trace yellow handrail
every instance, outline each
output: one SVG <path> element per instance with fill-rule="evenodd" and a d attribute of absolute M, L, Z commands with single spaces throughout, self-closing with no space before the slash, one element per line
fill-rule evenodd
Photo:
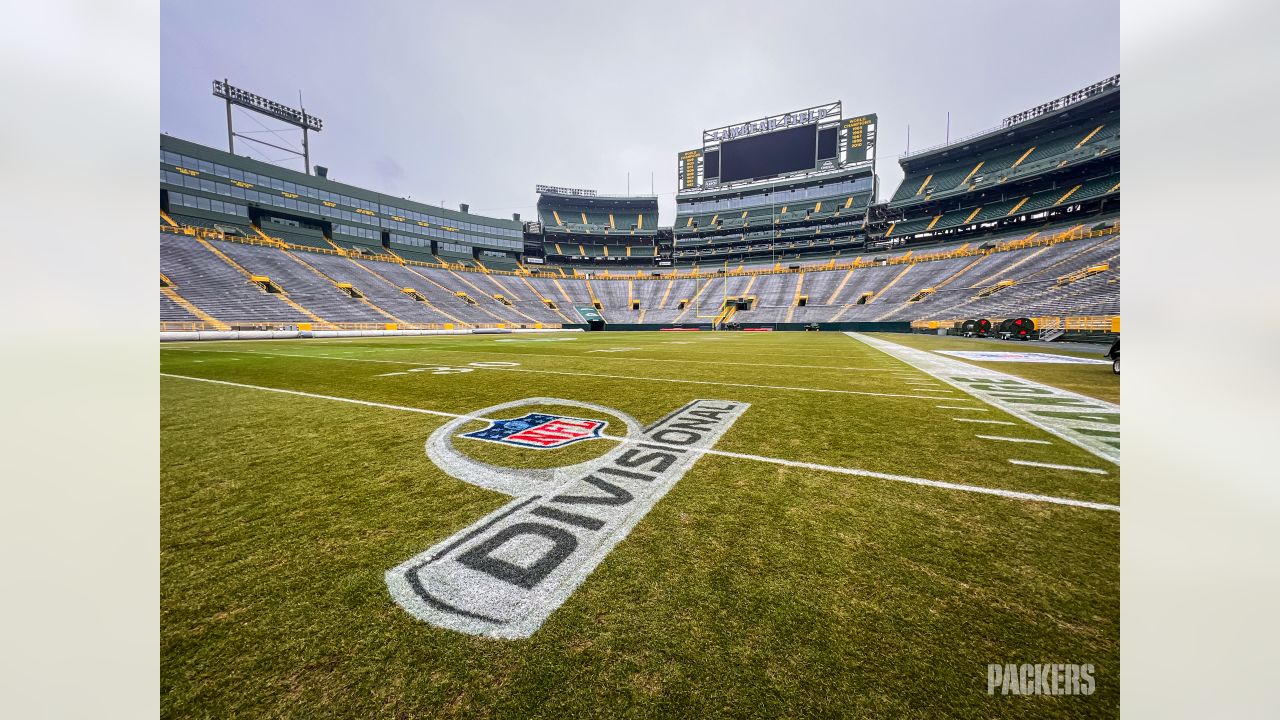
<path fill-rule="evenodd" d="M 1092 330 L 1111 331 L 1118 323 L 1120 315 L 1090 315 L 1086 316 L 1051 316 L 1031 318 L 1037 329 L 1048 328 L 1071 330 Z M 928 319 L 919 319 L 911 322 L 911 327 L 918 329 L 934 329 L 941 327 L 950 326 L 982 314 L 978 314 L 962 319 L 957 318 L 943 319 L 938 318 Z M 994 326 L 1008 317 L 989 317 Z"/>
<path fill-rule="evenodd" d="M 890 265 L 911 264 L 971 256 L 983 255 L 1117 234 L 1120 230 L 1118 222 L 1110 227 L 1100 230 L 1084 230 L 1081 226 L 1050 236 L 1042 236 L 1038 233 L 1007 241 L 987 250 L 965 245 L 954 250 L 915 254 L 909 252 L 886 259 L 883 264 Z M 290 250 L 357 257 L 363 260 L 445 269 L 483 274 L 478 268 L 460 264 L 443 262 L 435 263 L 378 254 L 353 254 L 349 251 L 293 244 L 274 237 L 268 240 L 242 236 L 229 236 L 217 230 L 190 226 L 170 227 L 161 225 L 161 231 L 213 240 L 282 248 Z M 719 270 L 700 271 L 696 264 L 689 272 L 681 273 L 678 268 L 658 275 L 643 274 L 629 278 L 646 281 L 723 276 L 730 277 L 798 273 L 831 270 L 845 270 L 876 265 L 870 262 L 860 262 L 860 257 L 851 261 L 833 264 L 833 259 L 824 260 L 821 265 L 803 266 L 794 269 L 778 266 L 749 269 L 741 268 L 723 272 Z M 527 268 L 522 271 L 488 269 L 488 274 L 531 277 L 566 277 L 548 270 L 532 270 Z"/>
<path fill-rule="evenodd" d="M 397 329 L 410 330 L 430 330 L 453 329 L 447 326 L 457 327 L 454 323 L 373 323 L 338 322 L 325 324 L 324 330 L 383 330 L 390 324 L 395 324 Z M 260 330 L 265 331 L 298 330 L 299 322 L 233 322 L 226 323 L 234 330 Z M 206 322 L 188 322 L 160 321 L 160 331 L 209 331 L 225 329 Z M 516 327 L 515 323 L 469 323 L 470 328 L 493 329 Z M 554 323 L 525 323 L 525 325 L 538 325 L 544 329 L 560 329 L 563 325 Z"/>

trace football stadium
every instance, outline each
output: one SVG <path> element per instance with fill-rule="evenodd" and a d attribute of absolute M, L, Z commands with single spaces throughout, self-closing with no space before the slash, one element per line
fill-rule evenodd
<path fill-rule="evenodd" d="M 756 88 L 736 121 L 713 128 L 682 112 L 688 142 L 668 149 L 676 164 L 674 196 L 528 183 L 528 212 L 500 214 L 428 203 L 330 178 L 323 152 L 307 145 L 329 128 L 310 110 L 220 77 L 212 80 L 209 114 L 226 113 L 226 145 L 161 133 L 159 202 L 161 421 L 161 713 L 167 717 L 1101 717 L 1117 715 L 1120 701 L 1120 75 L 1076 87 L 1044 79 L 1040 104 L 1013 112 L 993 107 L 979 132 L 901 154 L 876 147 L 886 115 L 872 95 L 816 96 L 808 107 L 782 108 Z M 250 157 L 245 112 L 301 132 L 301 166 Z M 377 120 L 341 131 L 377 145 Z M 886 167 L 902 178 L 881 186 Z"/>

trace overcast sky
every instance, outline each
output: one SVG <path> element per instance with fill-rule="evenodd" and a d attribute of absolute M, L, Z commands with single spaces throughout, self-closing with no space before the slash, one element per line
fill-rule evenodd
<path fill-rule="evenodd" d="M 889 196 L 902 178 L 896 160 L 908 145 L 916 149 L 944 143 L 948 110 L 952 139 L 997 126 L 1002 118 L 1119 72 L 1119 0 L 1032 1 L 728 2 L 553 2 L 255 2 L 228 0 L 213 3 L 166 0 L 162 4 L 161 131 L 225 150 L 225 108 L 209 87 L 215 77 L 285 104 L 297 105 L 299 90 L 309 112 L 324 119 L 324 131 L 311 137 L 312 162 L 327 166 L 334 180 L 452 208 L 463 201 L 481 215 L 534 217 L 535 183 L 591 188 L 610 194 L 634 194 L 659 193 L 663 225 L 673 221 L 677 152 L 699 146 L 702 130 L 841 99 L 845 117 L 878 112 L 881 198 Z M 237 153 L 275 160 L 289 154 L 238 140 Z M 256 116 L 236 110 L 236 131 L 261 131 Z M 296 145 L 297 131 L 280 134 Z M 269 132 L 253 135 L 280 144 Z"/>

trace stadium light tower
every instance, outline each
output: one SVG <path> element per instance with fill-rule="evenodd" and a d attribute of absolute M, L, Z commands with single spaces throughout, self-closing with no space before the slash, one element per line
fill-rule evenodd
<path fill-rule="evenodd" d="M 234 138 L 237 137 L 300 156 L 304 159 L 305 172 L 309 175 L 311 171 L 309 159 L 308 131 L 321 132 L 323 123 L 320 118 L 307 114 L 304 108 L 292 108 L 230 85 L 228 80 L 213 80 L 213 95 L 223 98 L 226 102 L 228 141 L 228 151 L 234 154 Z M 302 132 L 302 152 L 263 141 L 234 131 L 232 116 L 232 105 L 243 108 L 299 128 Z"/>

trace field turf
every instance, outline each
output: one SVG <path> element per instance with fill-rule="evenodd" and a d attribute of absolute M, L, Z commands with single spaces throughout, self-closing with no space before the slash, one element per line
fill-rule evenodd
<path fill-rule="evenodd" d="M 868 345 L 840 333 L 663 333 L 653 332 L 188 343 L 162 345 L 161 704 L 163 717 L 368 717 L 547 718 L 584 717 L 1107 717 L 1119 713 L 1119 511 L 982 494 L 983 487 L 1118 506 L 1119 467 L 950 387 Z M 601 404 L 649 424 L 696 398 L 750 403 L 724 437 L 660 500 L 530 638 L 513 641 L 471 636 L 418 621 L 391 600 L 383 573 L 505 505 L 510 497 L 452 478 L 425 456 L 424 441 L 450 417 L 533 396 Z M 987 695 L 987 663 L 1092 663 L 1098 690 L 1090 696 Z M 595 439 L 544 452 L 458 437 L 456 446 L 489 463 L 530 468 L 581 462 L 614 447 Z M 991 368 L 1116 402 L 1119 387 L 1108 365 L 1000 365 Z M 918 348 L 1004 349 L 930 336 L 879 335 Z M 1040 443 L 994 443 L 975 438 L 990 430 Z M 1099 473 L 1010 464 L 1012 459 L 1103 470 Z M 987 427 L 955 419 L 976 414 L 956 407 L 1009 425 Z M 591 412 L 548 402 L 542 409 L 578 417 Z M 913 484 L 909 478 L 955 483 L 969 490 Z"/>

